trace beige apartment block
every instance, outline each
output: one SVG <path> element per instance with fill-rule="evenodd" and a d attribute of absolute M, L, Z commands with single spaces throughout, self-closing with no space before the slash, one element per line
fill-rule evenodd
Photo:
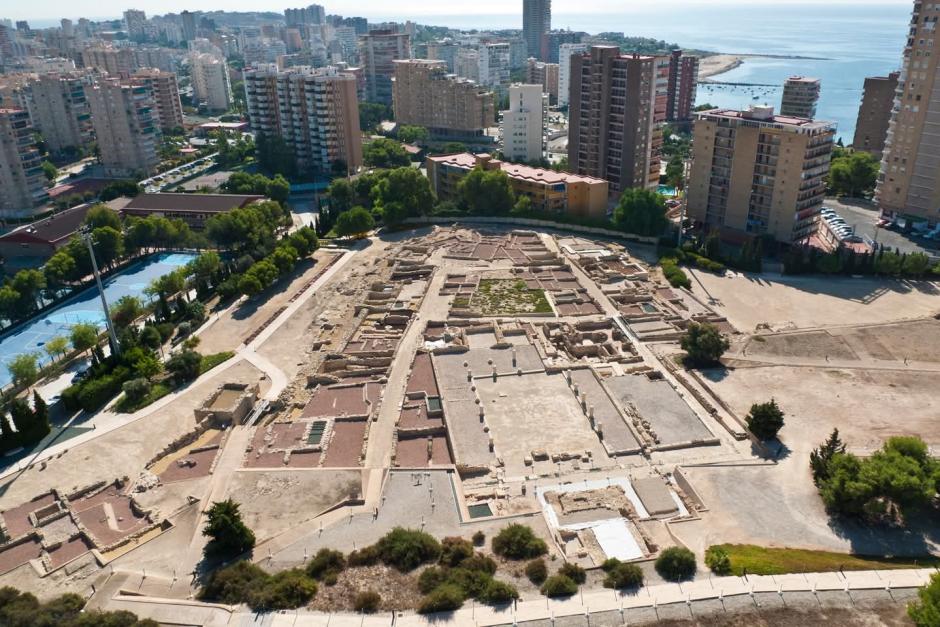
<path fill-rule="evenodd" d="M 775 115 L 772 106 L 752 107 L 745 111 L 717 109 L 696 114 L 694 125 L 693 162 L 687 193 L 688 217 L 708 229 L 716 229 L 729 239 L 768 234 L 785 243 L 804 240 L 815 232 L 818 216 L 825 194 L 824 177 L 828 174 L 835 126 L 829 122 Z"/>
<path fill-rule="evenodd" d="M 155 113 L 156 106 L 151 88 L 144 84 L 131 84 L 120 79 L 103 79 L 86 91 L 91 109 L 94 128 L 103 167 L 108 174 L 114 176 L 133 176 L 153 174 L 159 162 L 157 151 L 158 124 Z"/>
<path fill-rule="evenodd" d="M 542 86 L 544 92 L 549 95 L 551 103 L 557 103 L 559 95 L 560 75 L 560 68 L 559 64 L 542 62 L 530 57 L 527 62 L 526 71 L 526 83 L 531 84 L 538 84 Z"/>
<path fill-rule="evenodd" d="M 852 147 L 856 150 L 866 151 L 878 158 L 882 157 L 898 84 L 899 72 L 894 72 L 884 77 L 869 77 L 865 79 L 862 102 L 859 110 Z"/>
<path fill-rule="evenodd" d="M 812 119 L 816 118 L 816 110 L 820 92 L 820 79 L 801 76 L 792 76 L 785 81 L 782 98 L 780 112 L 782 116 Z"/>
<path fill-rule="evenodd" d="M 392 78 L 394 74 L 394 60 L 411 59 L 411 39 L 409 35 L 390 30 L 375 30 L 359 37 L 359 43 L 360 61 L 365 73 L 367 89 L 367 101 L 392 105 Z"/>
<path fill-rule="evenodd" d="M 145 86 L 151 91 L 155 107 L 153 113 L 154 121 L 159 128 L 167 130 L 183 126 L 184 122 L 177 78 L 176 74 L 149 68 L 136 71 L 131 79 L 132 84 Z"/>
<path fill-rule="evenodd" d="M 0 109 L 0 215 L 5 217 L 26 216 L 49 199 L 45 187 L 46 180 L 41 167 L 42 160 L 34 138 L 34 131 L 27 111 L 19 109 Z"/>
<path fill-rule="evenodd" d="M 202 53 L 191 56 L 192 82 L 195 97 L 200 103 L 204 103 L 210 112 L 223 112 L 228 110 L 232 103 L 232 95 L 227 64 L 224 59 L 211 54 Z"/>
<path fill-rule="evenodd" d="M 91 144 L 93 140 L 91 114 L 85 91 L 92 81 L 91 76 L 75 72 L 68 74 L 42 74 L 29 84 L 29 112 L 33 125 L 41 132 L 49 150 L 53 153 L 60 154 L 69 149 L 78 151 Z"/>
<path fill-rule="evenodd" d="M 395 75 L 393 79 L 393 107 L 396 121 L 400 124 L 424 126 L 434 135 L 460 137 L 482 135 L 486 129 L 495 125 L 495 102 L 493 93 L 471 81 L 447 72 L 447 64 L 442 60 L 395 60 Z"/>

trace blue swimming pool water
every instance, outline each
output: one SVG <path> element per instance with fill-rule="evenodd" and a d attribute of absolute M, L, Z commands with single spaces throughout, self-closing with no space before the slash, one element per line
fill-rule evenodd
<path fill-rule="evenodd" d="M 37 353 L 43 363 L 50 358 L 42 349 L 47 340 L 59 335 L 69 336 L 72 325 L 81 322 L 89 322 L 104 328 L 104 317 L 97 288 L 93 287 L 80 293 L 55 309 L 41 315 L 0 339 L 0 387 L 5 386 L 12 381 L 6 366 L 16 355 L 31 352 Z M 107 279 L 104 284 L 106 298 L 111 306 L 121 297 L 129 295 L 146 298 L 143 294 L 145 288 L 155 279 L 191 261 L 197 255 L 186 253 L 162 253 L 150 257 Z"/>
<path fill-rule="evenodd" d="M 663 195 L 669 197 L 676 196 L 676 188 L 670 186 L 664 185 L 658 185 L 658 192 Z"/>

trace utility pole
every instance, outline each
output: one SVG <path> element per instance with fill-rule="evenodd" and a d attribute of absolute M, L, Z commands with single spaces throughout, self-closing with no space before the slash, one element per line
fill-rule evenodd
<path fill-rule="evenodd" d="M 120 348 L 109 310 L 94 252 L 91 233 L 87 227 L 80 228 L 80 236 L 86 244 L 88 249 L 95 278 L 99 292 L 111 344 L 112 352 L 115 356 L 120 354 Z"/>

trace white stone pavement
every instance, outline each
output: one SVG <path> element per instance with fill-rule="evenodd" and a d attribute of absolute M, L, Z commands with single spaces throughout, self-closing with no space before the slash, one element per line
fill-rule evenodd
<path fill-rule="evenodd" d="M 345 626 L 374 627 L 385 626 L 410 627 L 475 625 L 480 626 L 509 625 L 602 613 L 620 613 L 674 604 L 683 604 L 770 593 L 785 596 L 789 593 L 843 593 L 911 589 L 925 585 L 937 569 L 912 569 L 908 570 L 886 570 L 779 575 L 775 576 L 715 577 L 683 583 L 668 583 L 641 588 L 637 592 L 625 594 L 611 590 L 590 590 L 559 601 L 542 597 L 498 609 L 469 602 L 460 610 L 446 615 L 424 616 L 410 613 L 367 615 L 313 612 L 304 610 L 283 611 L 276 614 L 257 614 L 242 608 L 152 597 L 115 595 L 99 604 L 102 609 L 132 611 L 142 618 L 150 618 L 162 623 L 222 626 L 249 625 L 312 627 L 341 627 Z M 138 580 L 130 578 L 115 587 L 113 581 L 109 590 L 135 590 Z"/>

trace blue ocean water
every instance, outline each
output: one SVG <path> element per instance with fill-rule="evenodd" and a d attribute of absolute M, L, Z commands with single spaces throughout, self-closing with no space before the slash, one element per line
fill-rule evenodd
<path fill-rule="evenodd" d="M 714 78 L 719 81 L 758 83 L 780 85 L 790 75 L 799 74 L 821 78 L 822 88 L 817 117 L 837 122 L 839 135 L 847 144 L 852 139 L 865 76 L 884 75 L 899 67 L 913 3 L 897 2 L 883 4 L 814 2 L 792 3 L 756 2 L 752 4 L 691 3 L 674 0 L 663 0 L 643 6 L 626 7 L 616 14 L 562 14 L 553 16 L 553 27 L 591 32 L 616 31 L 631 36 L 643 36 L 677 43 L 683 47 L 720 52 L 813 57 L 826 59 L 749 59 L 740 67 Z M 782 89 L 721 88 L 699 90 L 698 103 L 708 102 L 721 107 L 742 108 L 757 102 L 778 105 Z M 521 28 L 521 15 L 463 15 L 459 16 L 424 16 L 416 18 L 419 22 L 465 28 Z"/>

